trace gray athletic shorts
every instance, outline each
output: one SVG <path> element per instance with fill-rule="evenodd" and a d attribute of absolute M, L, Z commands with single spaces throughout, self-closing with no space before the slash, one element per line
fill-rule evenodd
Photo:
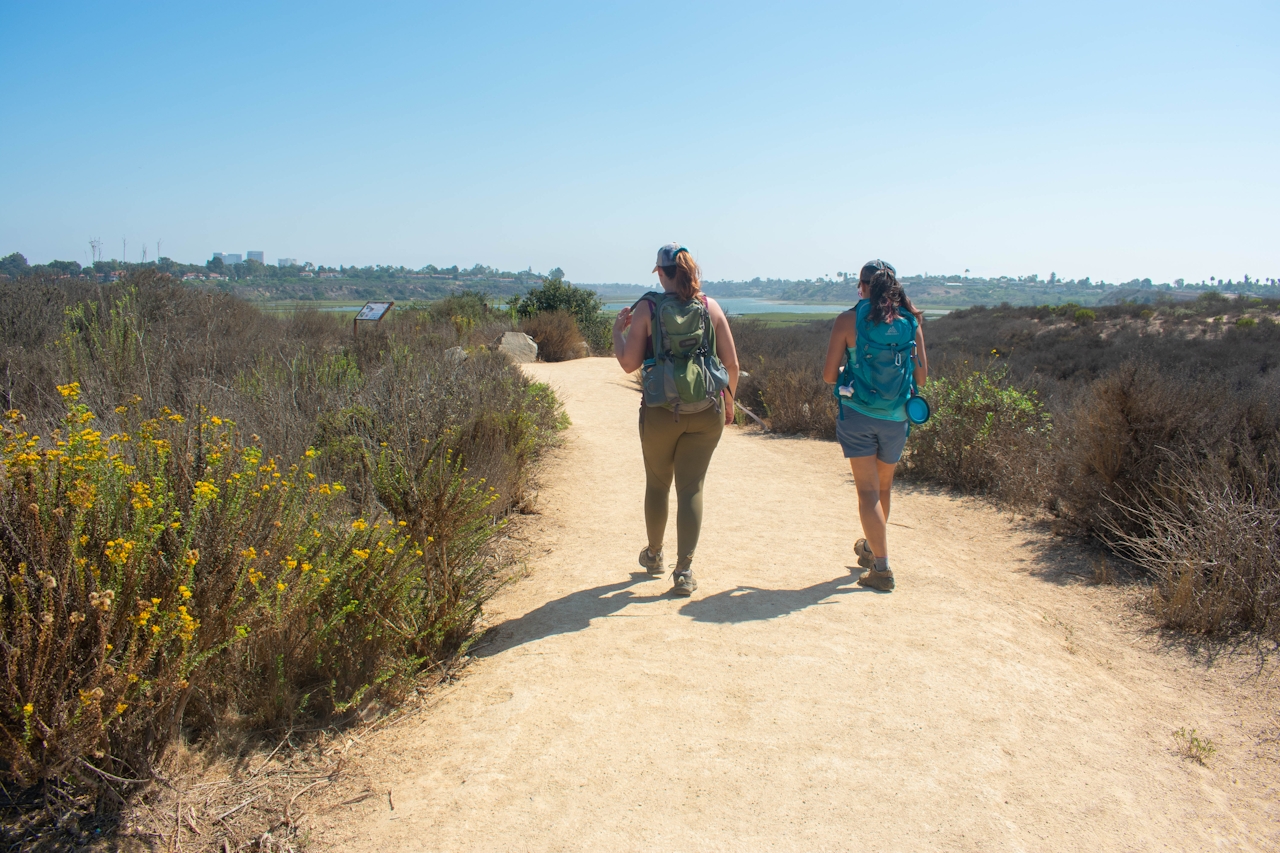
<path fill-rule="evenodd" d="M 847 459 L 874 455 L 882 462 L 889 464 L 897 463 L 901 458 L 906 440 L 907 422 L 886 420 L 868 416 L 842 405 L 836 421 L 837 438 Z"/>

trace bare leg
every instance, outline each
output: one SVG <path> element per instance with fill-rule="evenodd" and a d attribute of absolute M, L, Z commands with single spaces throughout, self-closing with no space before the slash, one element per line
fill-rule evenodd
<path fill-rule="evenodd" d="M 857 491 L 860 518 L 867 543 L 876 557 L 888 558 L 887 523 L 890 507 L 890 493 L 896 465 L 879 461 L 875 456 L 854 457 L 849 460 Z"/>

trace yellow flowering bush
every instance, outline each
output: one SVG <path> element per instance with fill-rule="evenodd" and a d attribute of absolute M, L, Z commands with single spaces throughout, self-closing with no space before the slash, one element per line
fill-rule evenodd
<path fill-rule="evenodd" d="M 6 605 L 0 613 L 0 640 L 5 648 L 0 759 L 20 785 L 81 773 L 85 763 L 122 777 L 143 774 L 180 724 L 199 729 L 234 709 L 254 723 L 269 724 L 307 711 L 322 714 L 344 708 L 371 688 L 410 673 L 417 665 L 429 615 L 421 606 L 425 561 L 403 527 L 351 519 L 340 483 L 315 483 L 308 455 L 284 472 L 255 445 L 243 442 L 231 420 L 204 415 L 191 420 L 163 408 L 157 417 L 138 420 L 136 404 L 121 407 L 130 430 L 104 436 L 73 383 L 58 388 L 70 405 L 60 428 L 45 438 L 27 433 L 20 411 L 6 414 L 0 458 L 0 565 Z"/>

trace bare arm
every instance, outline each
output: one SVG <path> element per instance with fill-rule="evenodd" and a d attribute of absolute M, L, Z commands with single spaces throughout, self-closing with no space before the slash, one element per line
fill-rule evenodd
<path fill-rule="evenodd" d="M 927 356 L 926 352 L 922 326 L 917 326 L 915 362 L 913 374 L 917 387 L 922 387 L 926 382 L 928 371 Z"/>
<path fill-rule="evenodd" d="M 846 311 L 838 316 L 834 324 L 823 369 L 823 380 L 831 385 L 837 382 L 840 370 L 846 358 L 846 350 L 856 344 L 856 323 L 854 311 Z"/>
<path fill-rule="evenodd" d="M 615 320 L 612 333 L 615 355 L 622 369 L 628 373 L 633 373 L 642 366 L 645 355 L 646 343 L 650 337 L 651 323 L 651 310 L 649 301 L 643 300 L 634 309 L 626 308 L 622 309 Z"/>

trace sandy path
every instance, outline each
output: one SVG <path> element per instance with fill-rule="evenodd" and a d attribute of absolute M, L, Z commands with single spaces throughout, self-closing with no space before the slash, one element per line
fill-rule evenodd
<path fill-rule="evenodd" d="M 669 596 L 669 579 L 649 580 L 634 562 L 643 542 L 641 461 L 636 429 L 637 395 L 611 359 L 530 367 L 561 394 L 574 423 L 545 473 L 528 577 L 504 591 L 489 610 L 493 631 L 467 671 L 430 712 L 388 731 L 364 752 L 378 790 L 393 790 L 394 811 L 383 796 L 323 816 L 312 837 L 331 849 L 380 851 L 561 850 L 1263 850 L 1280 848 L 1275 678 L 1234 659 L 1207 665 L 1180 648 L 1163 648 L 1109 589 L 1065 582 L 1043 537 L 976 502 L 908 488 L 895 495 L 892 532 L 899 588 L 889 596 L 859 589 L 849 571 L 856 514 L 851 480 L 834 444 L 728 430 L 709 472 L 703 538 L 695 568 L 701 586 L 692 600 Z M 1170 732 L 1184 725 L 1212 738 L 1219 751 L 1204 768 L 1178 755 Z"/>

